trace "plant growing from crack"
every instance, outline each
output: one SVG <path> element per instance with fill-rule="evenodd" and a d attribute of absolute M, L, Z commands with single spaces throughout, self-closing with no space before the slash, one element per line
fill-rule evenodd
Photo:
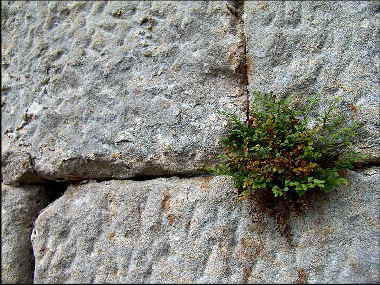
<path fill-rule="evenodd" d="M 231 124 L 227 135 L 222 141 L 224 148 L 224 153 L 219 156 L 223 162 L 210 171 L 216 175 L 231 175 L 238 191 L 240 199 L 250 197 L 259 191 L 267 191 L 272 193 L 275 198 L 288 199 L 297 199 L 309 191 L 321 190 L 327 192 L 348 181 L 343 176 L 343 171 L 354 167 L 355 163 L 362 160 L 365 156 L 353 150 L 353 142 L 362 125 L 351 116 L 351 118 L 338 110 L 338 105 L 342 99 L 337 98 L 330 100 L 322 113 L 317 115 L 316 111 L 321 102 L 321 95 L 312 96 L 302 104 L 295 95 L 283 99 L 271 93 L 253 92 L 249 116 L 246 122 L 242 122 L 236 115 L 225 112 L 220 112 L 228 117 Z"/>

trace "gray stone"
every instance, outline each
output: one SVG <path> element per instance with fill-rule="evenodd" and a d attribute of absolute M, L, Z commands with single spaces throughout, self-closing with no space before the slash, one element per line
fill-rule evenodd
<path fill-rule="evenodd" d="M 1 194 L 1 198 L 2 202 L 1 207 L 1 237 L 2 241 L 1 256 L 1 284 L 18 284 L 20 283 L 29 284 L 33 283 L 34 259 L 30 238 L 34 220 L 37 216 L 39 211 L 48 205 L 48 197 L 43 186 L 29 186 L 17 187 L 2 185 Z"/>
<path fill-rule="evenodd" d="M 282 249 L 275 245 L 277 239 L 272 239 L 265 247 L 269 258 L 263 258 L 256 263 L 253 270 L 256 274 L 251 275 L 248 282 L 261 283 L 283 282 L 288 283 L 294 281 L 294 272 L 298 272 L 296 280 L 313 283 L 378 283 L 380 279 L 380 249 L 379 245 L 380 233 L 379 222 L 380 218 L 378 185 L 380 184 L 380 168 L 372 168 L 358 172 L 349 172 L 347 177 L 351 180 L 349 187 L 342 187 L 326 195 L 317 196 L 317 199 L 312 201 L 312 208 L 307 210 L 300 217 L 290 216 L 290 225 L 293 237 L 294 250 Z M 268 270 L 273 264 L 281 266 L 275 270 Z"/>
<path fill-rule="evenodd" d="M 240 40 L 233 22 L 224 2 L 134 1 L 82 1 L 46 2 L 16 1 L 2 4 L 2 132 L 3 153 L 27 152 L 33 160 L 34 174 L 40 178 L 52 180 L 75 180 L 89 178 L 124 178 L 143 175 L 186 174 L 202 173 L 204 167 L 212 164 L 220 150 L 219 141 L 225 130 L 226 119 L 216 111 L 221 110 L 235 111 L 240 114 L 242 94 L 235 68 Z M 5 160 L 3 164 L 4 182 L 10 184 L 18 182 L 13 163 Z"/>
<path fill-rule="evenodd" d="M 1 122 L 2 182 L 6 184 L 45 183 L 50 180 L 71 182 L 68 191 L 39 214 L 30 240 L 33 217 L 51 200 L 41 186 L 2 187 L 2 283 L 240 283 L 351 283 L 380 282 L 379 217 L 379 164 L 380 159 L 379 116 L 379 3 L 372 1 L 244 1 L 216 1 L 6 1 L 1 4 L 2 38 Z M 344 100 L 340 109 L 366 123 L 357 148 L 371 155 L 372 168 L 347 173 L 352 183 L 326 195 L 310 194 L 312 206 L 297 214 L 291 210 L 288 222 L 269 215 L 258 201 L 238 201 L 230 178 L 203 176 L 204 168 L 214 164 L 227 123 L 218 110 L 234 111 L 242 118 L 245 104 L 245 70 L 248 76 L 248 89 L 305 96 L 321 91 L 327 99 L 339 94 Z M 164 175 L 173 177 L 143 180 Z M 36 266 L 33 272 L 32 245 Z"/>
<path fill-rule="evenodd" d="M 44 180 L 36 175 L 34 168 L 33 161 L 29 153 L 22 151 L 7 151 L 3 153 L 1 158 L 2 172 L 1 174 L 3 179 L 3 184 L 8 184 L 14 180 L 14 184 L 33 183 L 44 182 Z"/>
<path fill-rule="evenodd" d="M 275 219 L 261 211 L 258 204 L 238 201 L 229 177 L 163 178 L 146 181 L 108 181 L 99 183 L 93 182 L 77 186 L 70 186 L 63 196 L 47 207 L 38 217 L 32 236 L 33 247 L 36 259 L 35 283 L 42 283 L 252 283 L 280 283 L 303 282 L 322 283 L 379 282 L 379 211 L 377 186 L 380 178 L 380 170 L 375 168 L 360 173 L 349 172 L 350 186 L 316 197 L 312 208 L 299 215 L 292 214 L 288 221 L 294 238 L 291 243 L 277 231 Z"/>
<path fill-rule="evenodd" d="M 249 88 L 285 94 L 296 93 L 306 96 L 312 93 L 322 93 L 326 99 L 337 95 L 343 97 L 341 110 L 365 123 L 358 148 L 361 152 L 369 154 L 372 161 L 380 162 L 380 102 L 379 91 L 380 79 L 379 75 L 380 59 L 379 30 L 380 4 L 376 1 L 246 1 L 244 18 L 247 41 L 247 60 L 249 67 Z M 359 110 L 355 111 L 355 105 Z"/>

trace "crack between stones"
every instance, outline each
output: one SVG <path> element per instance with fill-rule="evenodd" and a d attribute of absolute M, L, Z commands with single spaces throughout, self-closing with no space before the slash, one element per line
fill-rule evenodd
<path fill-rule="evenodd" d="M 34 185 L 40 185 L 50 189 L 53 188 L 59 188 L 62 195 L 65 190 L 61 190 L 64 188 L 66 189 L 70 184 L 78 185 L 87 183 L 91 180 L 99 183 L 101 182 L 114 180 L 117 181 L 146 181 L 163 178 L 170 178 L 187 179 L 199 177 L 203 177 L 216 176 L 205 172 L 206 173 L 185 174 L 181 173 L 162 175 L 138 175 L 127 178 L 106 177 L 96 178 L 92 178 L 84 177 L 80 179 L 74 180 L 67 179 L 61 181 L 45 180 L 43 182 L 35 183 L 21 183 L 17 186 Z M 371 162 L 369 163 L 361 163 L 357 166 L 352 169 L 352 171 L 358 172 L 366 170 L 373 168 L 380 168 L 380 162 Z"/>
<path fill-rule="evenodd" d="M 206 173 L 188 174 L 184 174 L 178 173 L 178 174 L 158 175 L 157 176 L 151 175 L 137 175 L 129 178 L 121 179 L 116 179 L 111 177 L 107 178 L 93 179 L 99 182 L 114 180 L 123 181 L 125 180 L 132 181 L 147 181 L 162 178 L 173 178 L 186 179 L 191 178 L 202 177 L 213 176 L 213 175 Z"/>
<path fill-rule="evenodd" d="M 249 78 L 248 74 L 249 72 L 249 68 L 247 58 L 247 35 L 245 31 L 244 12 L 245 11 L 244 7 L 245 1 L 243 0 L 241 5 L 240 22 L 241 27 L 240 31 L 240 35 L 243 47 L 242 61 L 241 66 L 241 82 L 244 96 L 246 97 L 246 123 L 248 123 L 250 118 L 250 105 L 249 88 L 248 90 L 249 82 Z"/>
<path fill-rule="evenodd" d="M 375 161 L 361 162 L 360 162 L 351 170 L 354 171 L 363 171 L 372 168 L 380 168 L 380 161 L 376 160 Z"/>
<path fill-rule="evenodd" d="M 187 179 L 191 178 L 202 177 L 215 176 L 208 173 L 203 173 L 199 172 L 199 173 L 186 174 L 182 173 L 155 175 L 138 175 L 126 178 L 108 177 L 104 177 L 94 178 L 84 177 L 73 180 L 67 179 L 62 179 L 50 180 L 39 176 L 35 176 L 40 180 L 37 182 L 33 183 L 23 182 L 25 183 L 9 184 L 15 186 L 40 185 L 47 188 L 56 188 L 57 185 L 65 185 L 63 186 L 58 186 L 63 195 L 64 190 L 62 191 L 63 188 L 67 188 L 71 184 L 77 185 L 80 184 L 84 184 L 90 181 L 90 180 L 95 181 L 99 183 L 101 182 L 114 180 L 117 181 L 147 181 L 162 178 L 170 178 Z"/>
<path fill-rule="evenodd" d="M 239 83 L 242 90 L 242 94 L 245 98 L 245 118 L 247 124 L 249 122 L 250 114 L 250 100 L 248 87 L 249 85 L 249 66 L 247 58 L 247 35 L 245 31 L 244 13 L 245 9 L 245 0 L 231 0 L 229 6 L 227 3 L 227 8 L 232 15 L 232 17 L 235 17 L 237 21 L 238 36 L 240 39 L 239 49 L 241 52 L 239 55 L 239 63 L 236 69 L 236 73 L 238 74 L 239 78 Z"/>

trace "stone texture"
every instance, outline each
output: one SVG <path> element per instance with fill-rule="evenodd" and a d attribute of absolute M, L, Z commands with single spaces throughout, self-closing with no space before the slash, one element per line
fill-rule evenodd
<path fill-rule="evenodd" d="M 366 124 L 358 147 L 362 152 L 370 154 L 373 161 L 380 162 L 380 99 L 379 94 L 380 78 L 379 74 L 380 64 L 379 24 L 380 16 L 380 3 L 376 1 L 246 1 L 244 18 L 247 41 L 247 59 L 249 70 L 249 88 L 286 94 L 298 93 L 304 96 L 316 92 L 321 93 L 326 97 L 338 95 L 344 98 L 341 108 L 345 112 L 353 114 L 361 121 Z M 356 115 L 352 105 L 359 107 Z"/>
<path fill-rule="evenodd" d="M 33 274 L 35 283 L 299 283 L 380 283 L 379 216 L 379 110 L 379 4 L 375 1 L 245 1 L 243 19 L 222 1 L 3 1 L 1 6 L 2 38 L 1 110 L 2 182 L 6 184 L 45 183 L 49 180 L 72 182 L 64 195 L 41 212 L 32 233 L 32 242 L 36 264 L 34 274 L 30 238 L 32 218 L 52 199 L 46 196 L 58 185 L 28 186 L 21 188 L 2 186 L 2 283 L 31 283 Z M 217 110 L 236 111 L 240 117 L 245 101 L 244 58 L 247 58 L 248 88 L 287 94 L 295 92 L 307 97 L 312 92 L 322 92 L 327 97 L 344 96 L 343 109 L 366 123 L 357 148 L 372 155 L 372 168 L 348 173 L 352 183 L 326 195 L 313 195 L 313 207 L 298 215 L 292 214 L 290 218 L 291 242 L 279 233 L 275 219 L 261 211 L 260 204 L 236 201 L 236 193 L 228 177 L 199 176 L 204 167 L 214 163 L 220 148 L 219 141 L 225 131 L 226 121 Z M 199 175 L 195 178 L 160 178 L 147 181 L 115 180 L 134 177 L 138 180 L 164 175 Z M 230 1 L 229 5 L 239 8 L 241 1 Z M 93 179 L 87 184 L 73 183 L 85 179 Z M 240 36 L 246 36 L 246 48 Z"/>
<path fill-rule="evenodd" d="M 32 236 L 32 242 L 36 258 L 35 283 L 42 283 L 260 283 L 284 283 L 301 282 L 322 283 L 379 282 L 380 251 L 378 241 L 380 237 L 379 224 L 379 194 L 377 190 L 380 180 L 380 169 L 375 168 L 358 173 L 349 171 L 351 185 L 325 195 L 317 196 L 312 208 L 300 215 L 292 215 L 289 223 L 294 238 L 291 244 L 277 231 L 274 219 L 258 210 L 257 205 L 246 202 L 239 203 L 228 177 L 163 178 L 146 181 L 110 181 L 70 186 L 63 196 L 47 207 L 38 217 Z"/>
<path fill-rule="evenodd" d="M 219 140 L 225 129 L 225 118 L 217 113 L 220 109 L 240 112 L 242 95 L 235 71 L 240 38 L 225 2 L 177 1 L 63 1 L 17 1 L 2 3 L 2 150 L 4 158 L 11 157 L 7 153 L 25 152 L 32 158 L 35 177 L 53 180 L 78 180 L 86 178 L 123 178 L 142 175 L 191 174 L 202 172 L 202 168 L 212 163 L 219 151 Z M 13 184 L 19 180 L 11 160 L 3 159 L 3 183 Z"/>
<path fill-rule="evenodd" d="M 15 187 L 2 185 L 1 194 L 1 237 L 2 241 L 1 256 L 1 283 L 4 284 L 29 284 L 33 283 L 34 259 L 30 238 L 34 220 L 37 216 L 40 210 L 47 206 L 49 201 L 48 196 L 42 186 L 31 186 Z"/>

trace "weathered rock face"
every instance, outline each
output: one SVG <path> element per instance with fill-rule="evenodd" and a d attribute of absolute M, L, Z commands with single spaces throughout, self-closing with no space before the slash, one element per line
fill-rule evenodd
<path fill-rule="evenodd" d="M 255 205 L 238 202 L 230 180 L 226 177 L 204 177 L 185 179 L 176 178 L 134 182 L 124 181 L 93 182 L 78 186 L 70 186 L 63 196 L 46 208 L 37 219 L 32 238 L 36 258 L 35 283 L 157 283 L 267 283 L 303 281 L 328 283 L 375 282 L 379 280 L 380 252 L 378 241 L 380 237 L 378 205 L 379 196 L 376 185 L 380 182 L 380 169 L 374 169 L 360 173 L 350 172 L 351 186 L 339 189 L 315 201 L 313 208 L 298 216 L 292 216 L 289 220 L 293 238 L 291 245 L 277 232 L 275 220 L 258 211 Z"/>
<path fill-rule="evenodd" d="M 219 139 L 225 128 L 225 119 L 216 112 L 220 110 L 239 110 L 242 105 L 238 98 L 242 93 L 234 70 L 239 58 L 238 49 L 240 42 L 236 27 L 223 2 L 157 2 L 93 1 L 77 2 L 15 2 L 2 8 L 3 89 L 2 107 L 3 153 L 21 150 L 32 158 L 35 176 L 55 180 L 71 180 L 89 178 L 124 178 L 140 175 L 188 174 L 200 172 L 203 167 L 210 164 L 218 153 Z M 5 183 L 13 183 L 17 181 L 11 160 L 3 159 L 3 174 Z"/>
<path fill-rule="evenodd" d="M 245 6 L 245 31 L 247 38 L 247 61 L 249 69 L 249 88 L 286 94 L 297 93 L 306 96 L 311 93 L 321 93 L 328 97 L 338 95 L 344 98 L 341 108 L 348 113 L 352 113 L 355 117 L 365 123 L 364 132 L 361 137 L 361 142 L 358 146 L 362 152 L 370 154 L 375 161 L 380 161 L 380 115 L 379 78 L 380 59 L 379 30 L 379 3 L 372 1 L 352 1 L 348 2 L 336 1 L 246 1 Z M 360 108 L 355 112 L 355 106 Z"/>
<path fill-rule="evenodd" d="M 379 4 L 374 1 L 327 2 L 321 1 L 166 1 L 84 1 L 42 2 L 2 1 L 2 70 L 1 104 L 2 116 L 2 182 L 6 184 L 44 184 L 48 180 L 67 181 L 71 184 L 65 194 L 40 213 L 30 238 L 32 217 L 51 200 L 41 186 L 2 187 L 2 282 L 30 283 L 34 273 L 34 283 L 227 283 L 275 283 L 380 282 L 379 213 L 378 199 L 380 150 L 379 129 Z M 236 202 L 236 193 L 228 177 L 202 176 L 203 168 L 213 164 L 220 151 L 220 140 L 226 129 L 226 120 L 216 111 L 225 110 L 244 116 L 247 89 L 305 96 L 320 91 L 327 97 L 338 95 L 344 98 L 341 108 L 366 123 L 357 148 L 372 156 L 367 168 L 348 173 L 352 184 L 325 195 L 312 196 L 312 207 L 298 216 L 292 213 L 287 223 L 263 212 L 261 203 Z M 33 272 L 32 242 L 36 267 Z"/>
<path fill-rule="evenodd" d="M 10 284 L 19 283 L 30 284 L 33 282 L 34 260 L 30 238 L 33 226 L 34 219 L 37 217 L 40 210 L 47 206 L 49 201 L 47 193 L 42 186 L 31 186 L 15 187 L 2 185 L 1 194 L 1 237 L 2 241 L 1 258 L 1 284 Z"/>

